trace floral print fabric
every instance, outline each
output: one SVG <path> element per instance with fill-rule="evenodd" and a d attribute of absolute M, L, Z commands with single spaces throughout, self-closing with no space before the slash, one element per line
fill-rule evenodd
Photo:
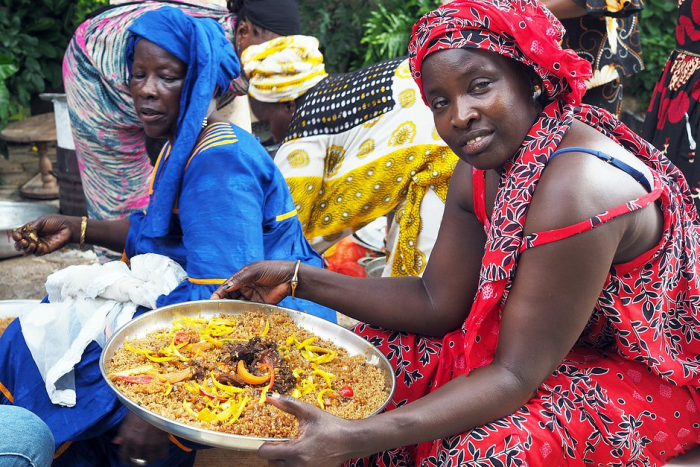
<path fill-rule="evenodd" d="M 461 48 L 476 48 L 494 52 L 522 63 L 536 72 L 543 84 L 546 97 L 550 100 L 558 98 L 573 104 L 579 103 L 586 89 L 584 80 L 592 75 L 590 65 L 570 50 L 563 49 L 560 45 L 564 30 L 560 22 L 538 0 L 457 0 L 425 15 L 415 24 L 409 48 L 409 57 L 412 74 L 422 94 L 423 89 L 421 68 L 424 59 L 430 54 L 439 50 Z"/>
<path fill-rule="evenodd" d="M 437 133 L 430 109 L 420 100 L 417 87 L 411 76 L 407 60 L 402 58 L 384 61 L 347 74 L 329 76 L 306 93 L 304 101 L 295 114 L 286 139 L 275 155 L 275 160 L 289 186 L 306 236 L 318 251 L 323 251 L 335 242 L 379 217 L 393 211 L 395 215 L 388 236 L 387 247 L 391 253 L 383 274 L 395 276 L 421 275 L 432 251 L 442 217 L 448 187 L 457 158 Z"/>
<path fill-rule="evenodd" d="M 584 103 L 600 106 L 618 116 L 621 110 L 624 77 L 630 76 L 643 70 L 642 50 L 639 31 L 639 19 L 638 14 L 643 8 L 643 0 L 572 0 L 587 12 L 583 17 L 561 20 L 567 32 L 563 38 L 562 47 L 571 49 L 592 65 L 593 76 L 586 81 L 587 89 L 596 91 L 585 94 Z"/>

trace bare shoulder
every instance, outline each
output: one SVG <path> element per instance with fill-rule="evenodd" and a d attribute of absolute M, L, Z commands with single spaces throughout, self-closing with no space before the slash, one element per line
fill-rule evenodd
<path fill-rule="evenodd" d="M 647 193 L 645 187 L 624 171 L 593 155 L 582 150 L 559 154 L 550 161 L 539 182 L 531 204 L 526 227 L 526 233 L 555 229 L 575 224 L 639 197 Z M 640 172 L 651 182 L 651 170 L 635 156 L 618 144 L 584 123 L 576 121 L 558 149 L 584 148 L 596 151 L 617 159 Z"/>

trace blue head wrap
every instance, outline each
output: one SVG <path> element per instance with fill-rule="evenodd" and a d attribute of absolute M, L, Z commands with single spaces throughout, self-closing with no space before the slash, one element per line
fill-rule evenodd
<path fill-rule="evenodd" d="M 151 42 L 177 57 L 188 66 L 180 100 L 180 111 L 173 143 L 168 160 L 159 177 L 157 194 L 151 197 L 142 233 L 151 237 L 159 237 L 168 234 L 172 210 L 179 191 L 185 166 L 198 137 L 211 100 L 217 86 L 223 92 L 227 90 L 232 80 L 240 75 L 240 63 L 230 42 L 226 39 L 223 27 L 212 19 L 190 17 L 177 8 L 164 7 L 145 13 L 134 21 L 128 29 L 130 34 L 126 48 L 126 60 L 130 76 L 137 42 L 142 38 Z"/>

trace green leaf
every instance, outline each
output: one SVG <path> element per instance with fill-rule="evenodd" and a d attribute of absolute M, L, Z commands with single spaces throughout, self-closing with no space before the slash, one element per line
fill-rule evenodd
<path fill-rule="evenodd" d="M 36 50 L 40 53 L 42 57 L 50 58 L 54 58 L 58 57 L 60 53 L 57 48 L 53 46 L 48 42 L 41 41 L 37 46 Z"/>
<path fill-rule="evenodd" d="M 0 82 L 0 122 L 4 122 L 8 117 L 10 113 L 11 107 L 10 98 L 10 94 L 8 89 L 5 84 Z"/>
<path fill-rule="evenodd" d="M 24 28 L 25 32 L 33 33 L 39 31 L 51 30 L 51 29 L 56 27 L 56 20 L 48 17 L 43 17 L 38 19 L 30 25 Z"/>
<path fill-rule="evenodd" d="M 30 80 L 33 87 L 33 92 L 36 93 L 40 93 L 44 91 L 45 87 L 45 83 L 43 78 L 44 77 L 37 74 L 33 74 L 30 76 Z"/>
<path fill-rule="evenodd" d="M 0 63 L 0 84 L 5 87 L 4 80 L 11 76 L 15 74 L 19 69 L 17 65 L 13 63 Z"/>
<path fill-rule="evenodd" d="M 33 74 L 37 74 L 41 75 L 42 73 L 42 68 L 38 60 L 32 57 L 27 57 L 27 58 L 24 63 L 24 65 L 25 69 L 33 73 Z"/>
<path fill-rule="evenodd" d="M 58 12 L 65 11 L 65 10 L 68 5 L 68 0 L 54 0 L 54 11 Z"/>

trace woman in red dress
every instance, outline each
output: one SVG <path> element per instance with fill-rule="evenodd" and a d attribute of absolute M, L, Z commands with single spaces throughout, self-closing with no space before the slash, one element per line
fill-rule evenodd
<path fill-rule="evenodd" d="M 300 437 L 287 443 L 265 443 L 258 454 L 281 465 L 327 466 L 349 461 L 350 465 L 423 466 L 477 465 L 481 466 L 658 465 L 698 444 L 700 433 L 700 322 L 699 227 L 684 177 L 663 155 L 608 113 L 580 103 L 591 65 L 558 45 L 564 28 L 537 0 L 459 0 L 428 13 L 415 25 L 409 50 L 413 76 L 433 114 L 438 132 L 460 159 L 452 179 L 438 240 L 423 277 L 357 279 L 289 262 L 259 262 L 245 267 L 228 280 L 212 297 L 237 297 L 273 303 L 290 294 L 329 306 L 364 322 L 354 330 L 385 352 L 395 368 L 398 388 L 386 413 L 359 421 L 340 420 L 284 394 L 269 400 L 300 419 Z"/>

